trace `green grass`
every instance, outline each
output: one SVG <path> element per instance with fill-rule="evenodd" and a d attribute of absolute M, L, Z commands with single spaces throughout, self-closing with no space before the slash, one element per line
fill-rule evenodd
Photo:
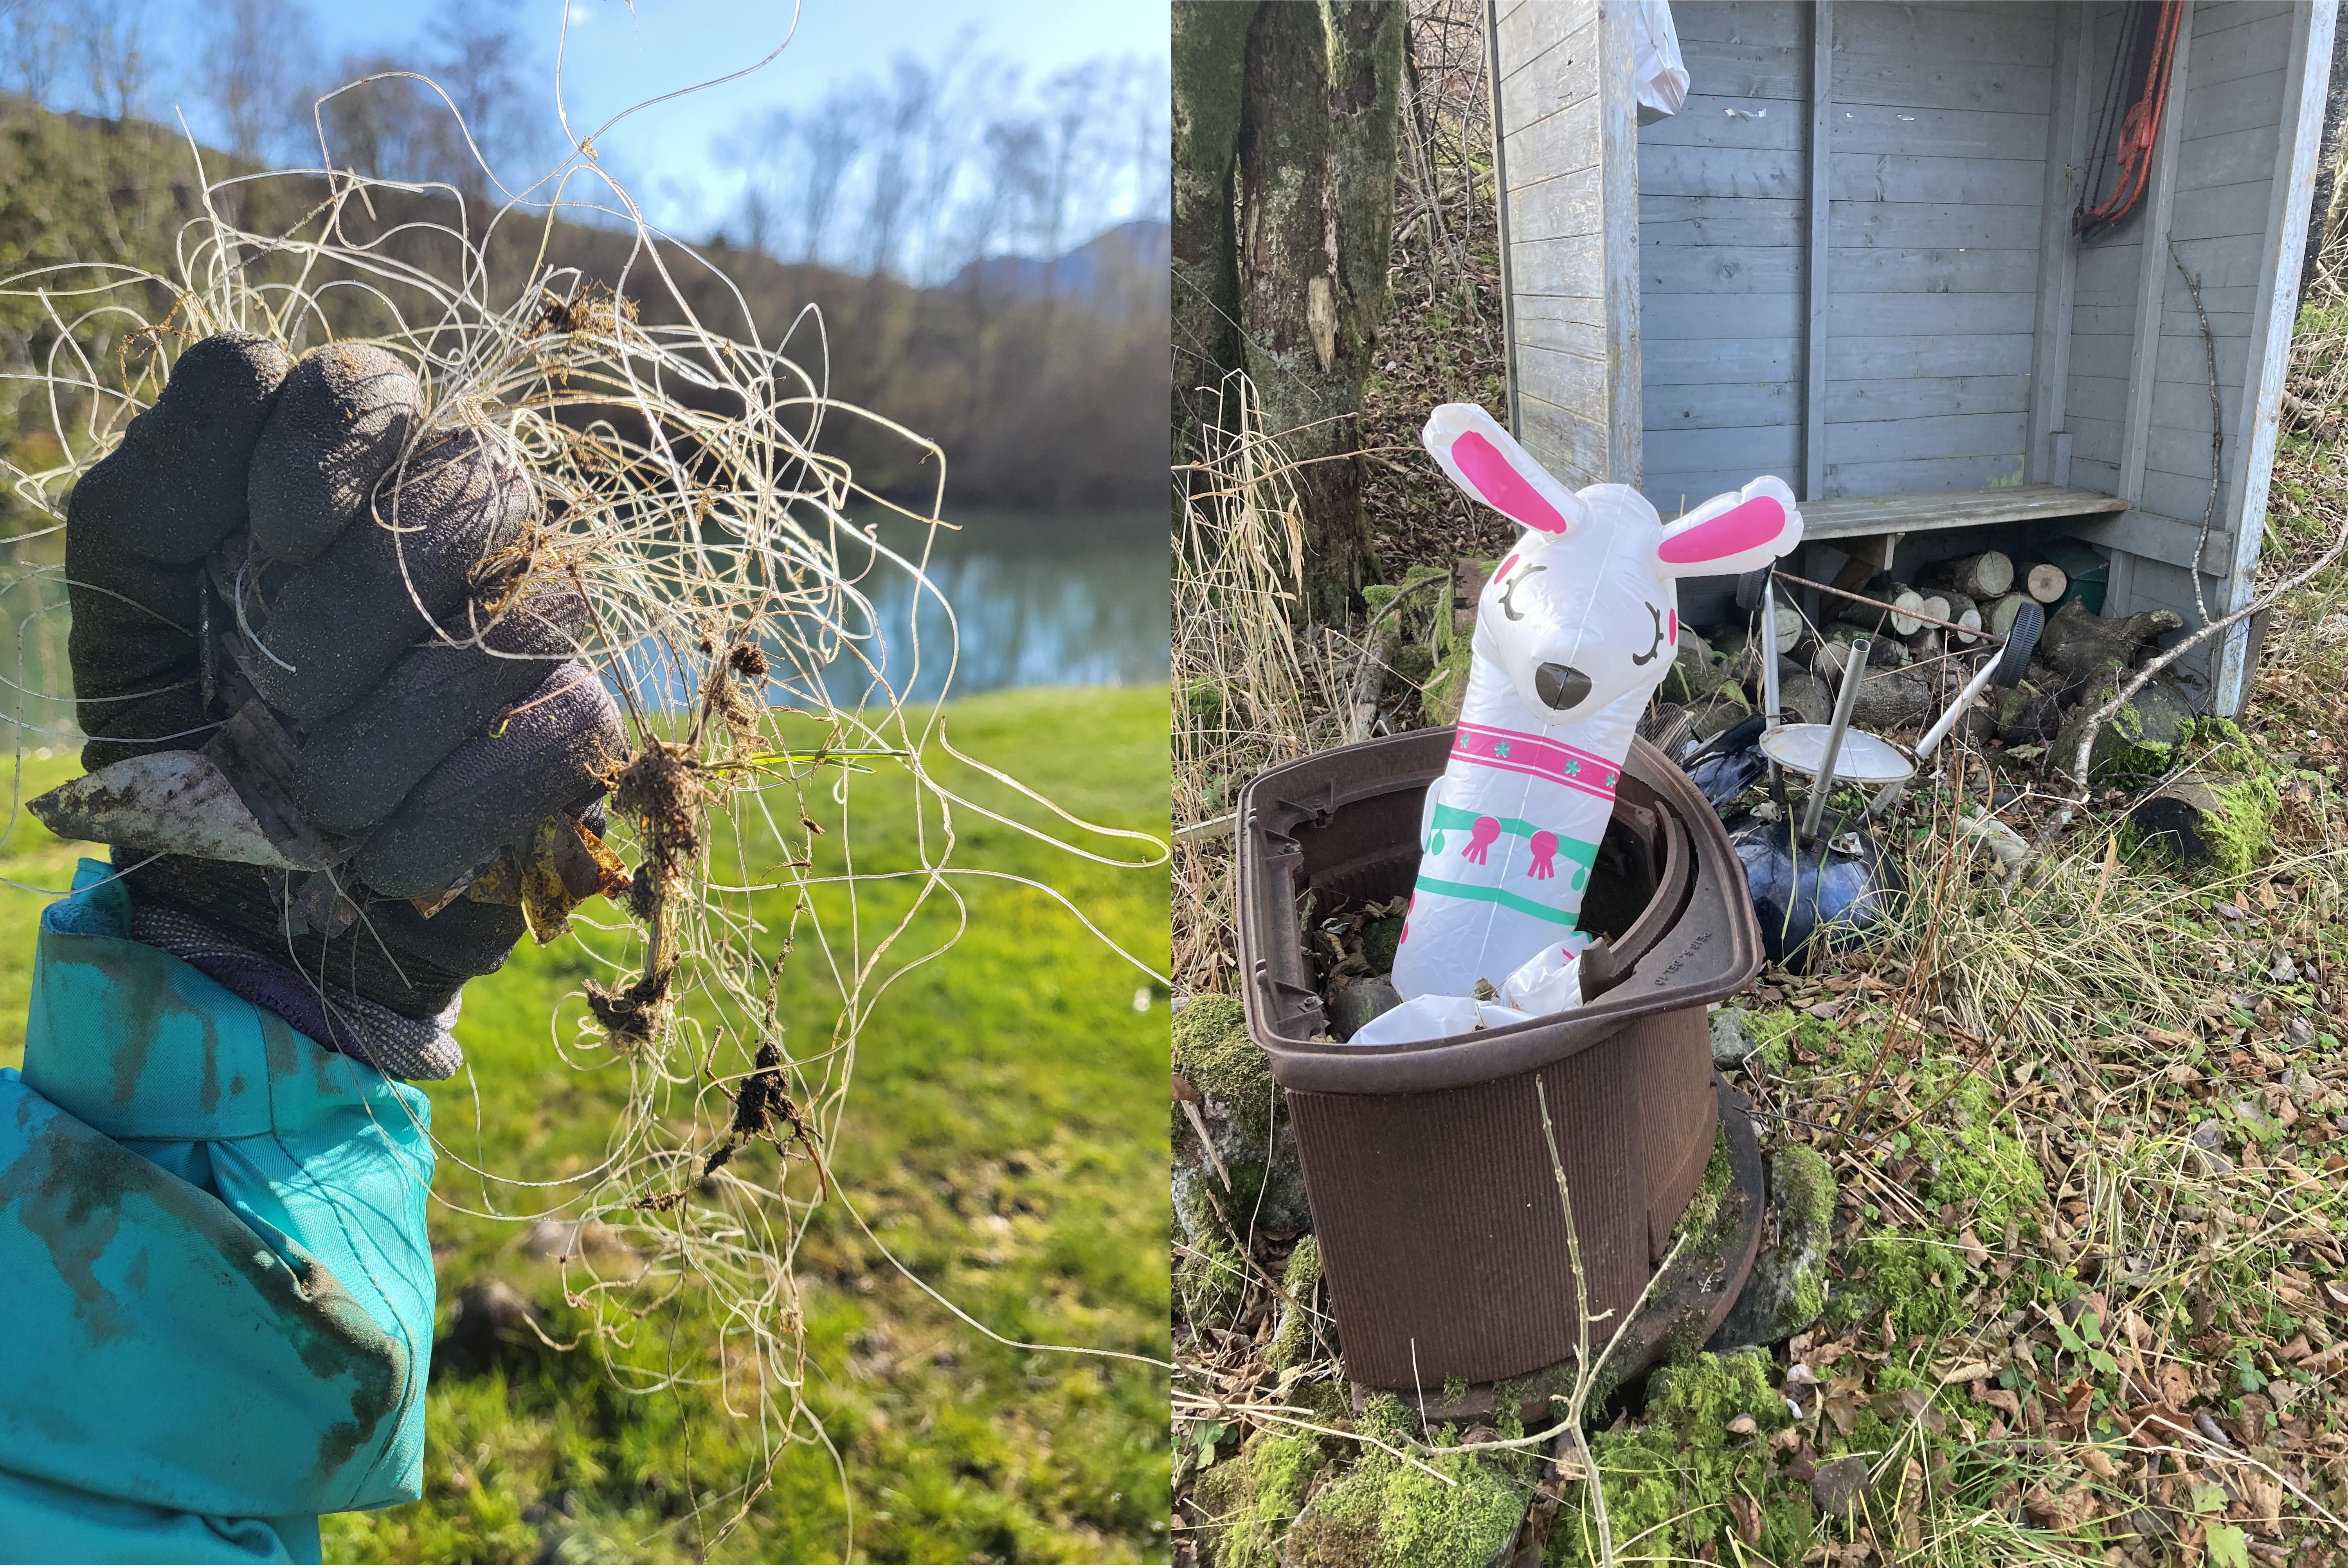
<path fill-rule="evenodd" d="M 705 1389 L 643 1397 L 621 1391 L 589 1343 L 571 1352 L 516 1351 L 482 1377 L 438 1378 L 429 1392 L 425 1499 L 404 1508 L 326 1521 L 330 1561 L 840 1561 L 853 1498 L 855 1561 L 1161 1561 L 1169 1552 L 1169 1412 L 1165 1374 L 1130 1362 L 1010 1350 L 964 1327 L 901 1277 L 832 1204 L 819 1211 L 796 1263 L 809 1351 L 806 1394 L 841 1460 L 807 1444 L 788 1449 L 742 1527 L 714 1541 L 760 1442 L 755 1423 L 726 1415 Z M 977 1319 L 1013 1338 L 1167 1355 L 1167 1122 L 1155 1097 L 1168 1062 L 1167 998 L 1042 892 L 993 878 L 963 878 L 969 925 L 951 954 L 890 986 L 865 1027 L 846 1118 L 827 1156 L 841 1186 L 895 1255 Z M 441 1196 L 471 1207 L 530 1207 L 528 1193 L 483 1187 L 452 1155 L 507 1175 L 541 1179 L 583 1169 L 602 1155 L 624 1087 L 616 1071 L 566 1068 L 552 1047 L 579 1005 L 561 999 L 594 969 L 576 941 L 524 946 L 502 971 L 469 988 L 461 1037 L 471 1071 L 434 1090 Z M 955 704 L 948 719 L 953 743 L 1095 822 L 1163 835 L 1167 826 L 1166 692 L 1161 688 L 1006 692 Z M 1167 961 L 1167 873 L 1103 868 L 960 811 L 955 864 L 1029 876 L 1056 886 L 1123 947 L 1161 972 Z M 530 1297 L 558 1340 L 585 1327 L 586 1314 L 564 1304 L 559 1270 L 520 1248 L 520 1225 L 472 1218 L 440 1206 L 432 1221 L 444 1314 L 465 1282 L 497 1276 Z M 911 864 L 910 784 L 886 763 L 850 794 L 859 871 Z M 17 1060 L 38 895 L 0 888 L 0 1063 Z M 828 1039 L 839 997 L 804 932 L 781 986 L 781 1018 L 801 1056 Z M 0 876 L 40 888 L 67 886 L 75 853 L 23 817 L 0 850 Z M 952 787 L 1031 823 L 1045 814 L 939 755 Z M 954 928 L 952 901 L 934 897 L 893 953 L 925 952 Z M 74 774 L 69 758 L 26 761 L 26 794 Z M 912 883 L 865 892 L 865 921 L 904 907 Z M 761 1146 L 736 1162 L 771 1181 L 776 1153 Z M 838 806 L 813 810 L 834 825 L 819 853 L 838 853 Z M 678 1343 L 708 1322 L 688 1304 Z M 817 906 L 833 927 L 842 913 L 836 897 Z"/>

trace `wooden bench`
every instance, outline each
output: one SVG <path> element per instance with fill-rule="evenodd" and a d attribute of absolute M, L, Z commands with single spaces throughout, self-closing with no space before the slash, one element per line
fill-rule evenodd
<path fill-rule="evenodd" d="M 1804 543 L 1881 538 L 1881 567 L 1890 569 L 1899 540 L 1910 534 L 2034 520 L 2067 518 L 2125 512 L 2130 503 L 2113 496 L 2050 484 L 2035 484 L 1929 495 L 1841 498 L 1800 504 Z"/>

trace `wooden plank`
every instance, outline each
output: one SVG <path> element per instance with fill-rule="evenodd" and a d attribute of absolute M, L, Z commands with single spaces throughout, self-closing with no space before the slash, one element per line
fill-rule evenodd
<path fill-rule="evenodd" d="M 1518 186 L 1509 193 L 1511 239 L 1519 242 L 1598 233 L 1601 222 L 1600 193 L 1601 170 L 1593 167 Z"/>
<path fill-rule="evenodd" d="M 2052 64 L 1996 66 L 1882 57 L 1858 57 L 1840 61 L 1835 77 L 1838 100 L 1908 108 L 1984 109 L 2029 114 L 2045 114 L 2051 95 Z"/>
<path fill-rule="evenodd" d="M 2030 407 L 2030 379 L 2022 375 L 1939 377 L 1910 376 L 1828 383 L 1828 418 L 1838 424 L 1923 417 L 1941 414 L 2025 413 Z"/>
<path fill-rule="evenodd" d="M 1916 374 L 1918 366 L 1928 366 L 1942 376 L 2028 374 L 2033 353 L 2033 337 L 2025 332 L 2017 333 L 1956 335 L 1883 335 L 1828 340 L 1828 380 L 1866 380 Z"/>
<path fill-rule="evenodd" d="M 1547 60 L 1544 69 L 1554 73 L 1557 62 L 1548 59 L 1553 49 L 1595 22 L 1597 0 L 1543 0 L 1495 15 L 1496 32 L 1502 44 L 1501 56 L 1505 68 L 1497 77 L 1505 86 Z"/>
<path fill-rule="evenodd" d="M 1649 149 L 1641 161 L 1641 185 L 1644 194 L 1690 197 L 1797 199 L 1805 190 L 1802 153 L 1762 149 L 1715 149 L 1664 146 Z"/>
<path fill-rule="evenodd" d="M 2193 523 L 2137 510 L 2085 523 L 2073 530 L 2077 537 L 2109 549 L 2180 567 L 2191 559 L 2199 530 L 2197 508 Z M 2209 547 L 2202 556 L 2204 567 L 2213 572 L 2221 568 L 2223 551 L 2231 542 L 2214 529 Z M 2107 613 L 2133 613 L 2125 597 L 2107 592 Z M 2191 620 L 2188 597 L 2187 620 Z"/>
<path fill-rule="evenodd" d="M 1668 386 L 1650 380 L 1643 403 L 1643 418 L 1651 444 L 1660 430 L 1776 426 L 1799 427 L 1801 410 L 1797 387 L 1779 381 L 1725 381 L 1699 385 Z"/>
<path fill-rule="evenodd" d="M 2173 99 L 2156 133 L 2148 192 L 2134 220 L 2144 241 L 2139 247 L 2133 328 L 2127 374 L 2129 395 L 2124 423 L 2120 493 L 2133 500 L 2142 482 L 2148 438 L 2155 364 L 2159 346 L 2159 305 L 2172 262 L 2165 246 L 2171 229 L 2181 117 Z M 2191 82 L 2192 28 L 2188 26 L 2179 30 L 2171 68 L 2175 81 Z"/>
<path fill-rule="evenodd" d="M 2055 80 L 2058 87 L 2046 127 L 2041 188 L 2041 229 L 2028 443 L 2028 477 L 2039 481 L 2066 482 L 2070 444 L 2057 442 L 2064 430 L 2075 313 L 2076 247 L 2070 231 L 2076 170 L 2085 166 L 2092 64 L 2089 50 L 2093 15 L 2083 6 L 2066 14 L 2056 37 Z"/>
<path fill-rule="evenodd" d="M 1918 532 L 2100 515 L 2126 507 L 2116 497 L 2054 485 L 2028 485 L 1925 496 L 1861 497 L 1803 503 L 1804 538 L 1813 540 L 1862 537 L 1894 531 Z"/>
<path fill-rule="evenodd" d="M 1643 340 L 1643 381 L 1647 387 L 1706 386 L 1725 380 L 1790 380 L 1799 374 L 1797 341 L 1790 334 L 1746 338 L 1697 337 L 1682 340 L 1660 339 L 1650 330 Z"/>
<path fill-rule="evenodd" d="M 1895 62 L 1930 61 L 1935 65 L 1997 65 L 2043 67 L 2054 53 L 2054 21 L 2044 7 L 2007 5 L 1983 11 L 1936 3 L 1930 5 L 1862 5 L 1854 6 L 1838 27 L 1837 53 L 1847 60 L 1871 56 Z"/>
<path fill-rule="evenodd" d="M 2045 133 L 2034 116 L 1980 110 L 1931 109 L 1846 103 L 1838 108 L 1831 129 L 1832 149 L 1838 154 L 1915 154 L 1926 149 L 1935 155 L 1976 159 L 2043 160 Z"/>
<path fill-rule="evenodd" d="M 2280 123 L 2285 106 L 2284 94 L 2287 72 L 2280 64 L 2273 70 L 2217 87 L 2188 90 L 2185 96 L 2186 115 L 2184 133 L 2188 139 L 2258 126 L 2272 127 Z"/>
<path fill-rule="evenodd" d="M 1593 97 L 1527 126 L 1510 124 L 1503 146 L 1517 170 L 1520 185 L 1600 166 L 1601 154 L 1598 121 L 1601 108 Z"/>
<path fill-rule="evenodd" d="M 1803 477 L 1800 496 L 1806 499 L 1824 494 L 1828 313 L 1832 269 L 1831 123 L 1834 99 L 1833 61 L 1835 15 L 1832 0 L 1816 0 L 1809 15 L 1810 42 L 1809 116 L 1805 193 L 1807 207 L 1805 264 L 1807 295 L 1804 329 L 1804 391 L 1800 459 Z"/>
<path fill-rule="evenodd" d="M 1602 272 L 1609 322 L 1607 479 L 1636 487 L 1643 467 L 1642 370 L 1642 306 L 1640 294 L 1637 210 L 1642 179 L 1633 56 L 1633 8 L 1628 5 L 1605 4 L 1600 7 L 1601 124 L 1604 246 Z"/>
<path fill-rule="evenodd" d="M 1831 191 L 1836 201 L 1901 201 L 1976 205 L 2018 205 L 2037 211 L 2044 159 L 2002 159 L 1880 153 L 1836 155 L 1831 172 Z M 2044 118 L 2034 118 L 2034 128 L 2044 136 Z"/>
<path fill-rule="evenodd" d="M 1849 247 L 1834 250 L 1831 259 L 1836 292 L 1842 296 L 1867 293 L 1943 293 L 1964 292 L 2031 293 L 2035 288 L 2040 256 L 2029 249 L 1943 248 L 1921 249 L 1882 249 Z"/>
<path fill-rule="evenodd" d="M 1507 418 L 1511 434 L 1522 441 L 1518 378 L 1518 305 L 1511 258 L 1510 209 L 1512 199 L 1510 166 L 1505 155 L 1506 128 L 1499 92 L 1486 94 L 1493 157 L 1496 242 L 1500 275 L 1501 338 Z M 1487 78 L 1497 83 L 1501 77 L 1501 42 L 1508 14 L 1502 10 L 1504 0 L 1488 0 L 1484 15 Z"/>
<path fill-rule="evenodd" d="M 1659 297 L 1643 325 L 1643 339 L 1650 345 L 1661 342 L 1734 336 L 1799 336 L 1803 302 L 1792 296 L 1678 294 Z"/>
<path fill-rule="evenodd" d="M 1553 475 L 1571 488 L 1602 481 L 1606 458 L 1606 433 L 1571 412 L 1528 394 L 1512 400 L 1511 410 L 1519 415 L 1519 438 Z"/>
<path fill-rule="evenodd" d="M 2200 54 L 2204 64 L 2193 75 L 2194 87 L 2221 87 L 2272 70 L 2280 61 L 2287 60 L 2293 45 L 2295 19 L 2292 13 L 2279 13 L 2245 26 L 2224 29 L 2208 37 Z M 2204 41 L 2198 26 L 2192 30 L 2198 41 Z"/>
<path fill-rule="evenodd" d="M 1831 235 L 1834 247 L 1908 248 L 1979 247 L 1987 248 L 2027 248 L 2037 243 L 2039 216 L 2034 207 L 2008 204 L 1984 206 L 1951 203 L 1896 202 L 1836 204 L 1831 216 Z"/>
<path fill-rule="evenodd" d="M 1745 470 L 1740 485 L 1759 473 L 1789 470 L 1798 460 L 1800 432 L 1790 425 L 1731 429 L 1672 429 L 1649 431 L 1650 459 L 1659 470 L 1670 472 Z"/>
<path fill-rule="evenodd" d="M 1650 300 L 1658 295 L 1689 293 L 1725 294 L 1789 294 L 1801 288 L 1804 272 L 1801 253 L 1787 248 L 1747 251 L 1736 246 L 1673 247 L 1642 246 L 1640 261 L 1641 287 Z"/>
<path fill-rule="evenodd" d="M 2271 179 L 2263 179 L 2199 191 L 2189 214 L 2179 214 L 2178 225 L 2170 232 L 2178 241 L 2240 236 L 2255 239 L 2260 235 L 2271 189 Z"/>
<path fill-rule="evenodd" d="M 1832 335 L 1836 340 L 1886 335 L 2028 334 L 2034 327 L 2035 294 L 2020 292 L 2004 293 L 1955 292 L 1921 294 L 1866 293 L 1838 296 L 1833 302 Z"/>
<path fill-rule="evenodd" d="M 1907 419 L 1828 424 L 1825 429 L 1826 459 L 1829 465 L 1872 461 L 1909 461 L 1929 458 L 1986 456 L 2008 456 L 2023 450 L 2027 436 L 2027 415 L 2022 410 L 1990 414 L 1942 414 Z"/>
<path fill-rule="evenodd" d="M 2277 141 L 2277 127 L 2263 125 L 2181 141 L 2178 186 L 2180 194 L 2231 185 L 2263 184 L 2271 178 L 2273 155 Z"/>
<path fill-rule="evenodd" d="M 1715 244 L 1741 246 L 1747 249 L 1798 248 L 1806 241 L 1804 203 L 1792 200 L 1690 198 L 1658 196 L 1643 192 L 1639 200 L 1642 247 Z"/>
<path fill-rule="evenodd" d="M 2287 137 L 2279 137 L 2275 167 L 2270 181 L 2271 208 L 2262 251 L 2271 272 L 2270 292 L 2254 331 L 2250 372 L 2238 402 L 2234 440 L 2246 446 L 2232 495 L 2225 498 L 2220 516 L 2231 536 L 2219 600 L 2230 612 L 2249 603 L 2254 591 L 2272 459 L 2323 125 L 2337 16 L 2336 5 L 2326 3 L 2291 9 L 2287 67 L 2293 77 L 2285 94 L 2293 109 Z M 2239 713 L 2247 697 L 2250 679 L 2248 626 L 2240 624 L 2226 636 L 2216 661 L 2214 712 L 2228 715 Z"/>
<path fill-rule="evenodd" d="M 1519 364 L 1519 384 L 1525 395 L 1552 404 L 1596 425 L 1601 423 L 1606 410 L 1606 368 L 1601 356 L 1575 354 L 1520 340 Z"/>
<path fill-rule="evenodd" d="M 1756 46 L 1775 43 L 1788 49 L 1802 47 L 1801 6 L 1790 0 L 1686 0 L 1673 9 L 1674 28 L 1685 54 L 1692 46 L 1708 48 L 1722 45 Z"/>
<path fill-rule="evenodd" d="M 1680 112 L 1640 128 L 1642 149 L 1667 147 L 1793 150 L 1803 147 L 1805 105 L 1797 101 L 1721 96 L 1714 93 L 1691 91 Z M 1703 64 L 1692 56 L 1686 61 L 1693 80 Z"/>
<path fill-rule="evenodd" d="M 1596 5 L 1589 0 L 1576 0 L 1572 5 L 1536 5 L 1529 24 L 1519 32 L 1535 36 L 1502 36 L 1513 62 L 1509 75 L 1501 79 L 1502 113 L 1508 123 L 1519 130 L 1596 96 L 1596 77 L 1588 62 L 1597 38 Z"/>
<path fill-rule="evenodd" d="M 1790 467 L 1783 471 L 1741 464 L 1730 468 L 1655 472 L 1642 484 L 1641 491 L 1667 520 L 1716 496 L 1735 491 L 1765 473 L 1790 482 Z"/>
<path fill-rule="evenodd" d="M 2096 460 L 2112 465 L 2116 471 L 2122 446 L 2122 427 L 2118 420 L 2088 416 L 2073 408 L 2066 415 L 2066 424 L 2072 438 L 2073 461 Z"/>
<path fill-rule="evenodd" d="M 1510 247 L 1515 285 L 1519 295 L 1588 298 L 1597 295 L 1603 240 L 1595 233 L 1514 241 Z"/>
<path fill-rule="evenodd" d="M 1966 456 L 1869 463 L 1828 464 L 1827 474 L 1828 494 L 1838 497 L 1894 493 L 1928 493 L 2020 485 L 2024 470 L 2023 456 L 2018 449 L 2008 456 Z"/>

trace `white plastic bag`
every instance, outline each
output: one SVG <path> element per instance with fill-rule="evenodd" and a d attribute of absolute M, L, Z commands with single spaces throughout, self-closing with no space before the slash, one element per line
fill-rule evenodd
<path fill-rule="evenodd" d="M 1474 997 L 1482 979 L 1495 988 L 1523 958 L 1573 933 L 1638 718 L 1677 653 L 1676 579 L 1738 574 L 1770 562 L 1800 540 L 1800 518 L 1788 487 L 1771 477 L 1706 502 L 1667 528 L 1638 492 L 1620 484 L 1568 492 L 1479 406 L 1456 403 L 1435 409 L 1421 438 L 1455 484 L 1527 528 L 1481 594 L 1460 721 L 1447 769 L 1429 790 L 1422 822 L 1422 859 L 1392 979 L 1400 996 Z"/>
<path fill-rule="evenodd" d="M 1398 1044 L 1435 1039 L 1529 1020 L 1534 1015 L 1492 1002 L 1481 1002 L 1472 998 L 1428 996 L 1410 999 L 1372 1020 L 1352 1036 L 1349 1044 Z"/>
<path fill-rule="evenodd" d="M 1640 0 L 1632 6 L 1632 61 L 1641 126 L 1646 126 L 1677 113 L 1684 105 L 1691 80 L 1683 62 L 1667 0 Z"/>

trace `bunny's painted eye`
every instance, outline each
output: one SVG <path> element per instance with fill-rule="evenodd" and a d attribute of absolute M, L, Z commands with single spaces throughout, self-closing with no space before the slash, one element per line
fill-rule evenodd
<path fill-rule="evenodd" d="M 1646 653 L 1632 656 L 1632 662 L 1636 666 L 1643 666 L 1653 661 L 1665 641 L 1663 615 L 1658 608 L 1651 604 L 1646 604 L 1653 621 L 1653 641 Z M 1674 634 L 1676 615 L 1673 611 Z"/>

